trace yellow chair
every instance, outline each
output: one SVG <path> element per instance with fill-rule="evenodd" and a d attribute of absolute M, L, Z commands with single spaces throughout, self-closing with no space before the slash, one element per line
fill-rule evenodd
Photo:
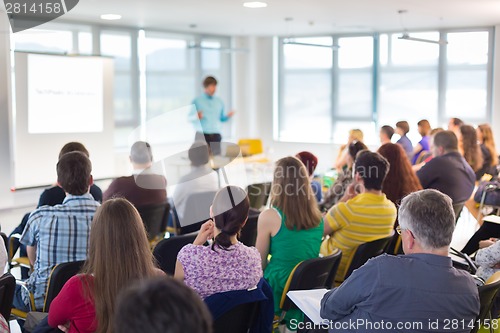
<path fill-rule="evenodd" d="M 243 156 L 248 156 L 260 154 L 264 152 L 263 147 L 262 140 L 260 139 L 241 139 L 238 141 L 238 145 L 240 148 Z"/>
<path fill-rule="evenodd" d="M 481 327 L 481 331 L 488 331 L 491 333 L 495 332 L 493 325 L 481 325 L 480 323 L 485 323 L 491 324 L 492 322 L 491 310 L 494 303 L 498 295 L 500 288 L 500 272 L 496 272 L 486 281 L 484 285 L 478 287 L 480 302 L 480 312 L 475 322 L 475 326 L 470 333 L 478 333 Z"/>
<path fill-rule="evenodd" d="M 22 235 L 18 234 L 14 234 L 9 238 L 8 249 L 8 254 L 9 270 L 16 267 L 22 267 L 30 269 L 31 272 L 32 268 L 32 267 L 28 257 L 25 257 L 13 258 L 15 254 L 17 251 L 17 249 L 15 249 L 15 242 L 17 239 L 18 243 Z"/>

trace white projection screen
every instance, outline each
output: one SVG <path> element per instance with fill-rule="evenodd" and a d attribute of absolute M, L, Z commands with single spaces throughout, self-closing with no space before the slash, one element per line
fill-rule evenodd
<path fill-rule="evenodd" d="M 94 179 L 114 177 L 114 128 L 113 105 L 113 62 L 112 58 L 89 56 L 68 56 L 15 52 L 15 97 L 13 155 L 14 185 L 15 189 L 49 185 L 56 182 L 56 167 L 59 151 L 66 142 L 75 141 L 83 143 L 89 151 L 93 166 Z"/>

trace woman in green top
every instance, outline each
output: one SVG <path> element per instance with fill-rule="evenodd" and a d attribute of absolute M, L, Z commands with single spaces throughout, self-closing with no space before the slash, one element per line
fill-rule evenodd
<path fill-rule="evenodd" d="M 274 173 L 273 184 L 271 190 L 271 208 L 267 209 L 260 214 L 258 221 L 258 230 L 256 246 L 261 255 L 265 278 L 273 288 L 275 314 L 279 316 L 281 312 L 280 304 L 283 291 L 289 276 L 296 265 L 305 260 L 318 257 L 323 233 L 323 223 L 321 214 L 311 187 L 307 170 L 301 161 L 294 157 L 286 157 L 277 161 Z M 290 310 L 285 318 L 288 325 L 292 318 L 302 321 L 303 317 L 299 310 Z"/>

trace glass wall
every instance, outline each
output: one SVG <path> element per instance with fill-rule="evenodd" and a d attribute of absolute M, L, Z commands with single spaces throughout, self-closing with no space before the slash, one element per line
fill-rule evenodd
<path fill-rule="evenodd" d="M 400 120 L 409 120 L 411 129 L 410 137 L 416 140 L 419 136 L 416 130 L 416 123 L 422 119 L 428 119 L 433 127 L 444 126 L 449 117 L 459 117 L 470 123 L 487 122 L 491 117 L 491 56 L 492 30 L 482 29 L 471 31 L 431 31 L 410 33 L 411 37 L 435 41 L 443 40 L 448 43 L 428 43 L 400 39 L 401 33 L 390 33 L 366 35 L 339 35 L 294 39 L 297 45 L 289 44 L 289 39 L 280 39 L 279 82 L 278 139 L 284 141 L 297 141 L 297 133 L 307 141 L 345 143 L 350 128 L 359 128 L 365 131 L 366 141 L 371 144 L 378 144 L 378 127 L 387 124 L 393 126 Z M 332 46 L 320 48 L 317 44 Z"/>
<path fill-rule="evenodd" d="M 128 143 L 128 135 L 143 122 L 165 112 L 191 104 L 192 100 L 202 92 L 202 78 L 207 75 L 213 75 L 219 80 L 218 95 L 230 106 L 231 68 L 231 56 L 227 50 L 230 46 L 230 38 L 146 31 L 141 41 L 139 30 L 126 28 L 114 28 L 76 24 L 49 23 L 40 27 L 11 35 L 13 50 L 18 51 L 66 54 L 100 55 L 114 57 L 114 104 L 115 126 L 115 147 L 126 147 Z M 141 92 L 144 92 L 145 103 L 141 103 Z M 142 60 L 145 67 L 140 67 Z"/>

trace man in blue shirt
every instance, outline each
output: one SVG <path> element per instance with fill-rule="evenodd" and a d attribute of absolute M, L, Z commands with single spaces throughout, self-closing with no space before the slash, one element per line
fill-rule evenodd
<path fill-rule="evenodd" d="M 224 104 L 221 99 L 214 95 L 217 87 L 217 81 L 213 76 L 208 76 L 203 80 L 204 93 L 193 100 L 197 114 L 192 114 L 191 117 L 194 122 L 199 121 L 202 130 L 197 133 L 196 140 L 205 140 L 209 146 L 213 155 L 220 155 L 221 129 L 222 123 L 227 121 L 235 114 L 232 111 L 228 113 L 225 112 Z"/>
<path fill-rule="evenodd" d="M 405 255 L 398 256 L 382 255 L 368 261 L 365 265 L 354 271 L 350 277 L 339 287 L 328 292 L 321 301 L 321 317 L 330 321 L 329 332 L 469 332 L 475 325 L 475 321 L 480 309 L 478 290 L 473 278 L 468 272 L 455 269 L 448 254 L 450 244 L 455 226 L 454 212 L 451 199 L 446 195 L 436 190 L 429 189 L 412 193 L 403 199 L 399 211 L 399 226 L 397 231 L 401 236 Z"/>
<path fill-rule="evenodd" d="M 89 234 L 93 216 L 100 205 L 89 193 L 90 186 L 94 183 L 91 174 L 91 162 L 85 154 L 80 152 L 70 152 L 62 156 L 57 165 L 58 184 L 65 191 L 66 196 L 62 204 L 54 206 L 43 206 L 32 212 L 23 233 L 20 242 L 26 246 L 29 259 L 33 267 L 33 271 L 26 283 L 27 290 L 17 286 L 13 304 L 15 308 L 24 311 L 30 310 L 30 296 L 28 291 L 34 295 L 35 306 L 36 310 L 42 310 L 44 303 L 49 278 L 52 270 L 57 264 L 85 260 L 87 256 Z"/>

